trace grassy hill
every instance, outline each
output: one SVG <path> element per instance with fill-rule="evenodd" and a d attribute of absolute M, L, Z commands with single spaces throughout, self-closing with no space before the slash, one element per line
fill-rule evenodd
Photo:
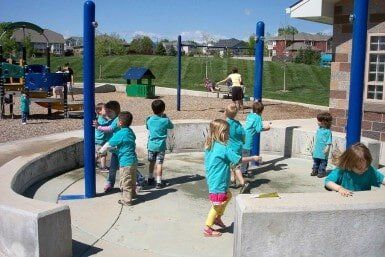
<path fill-rule="evenodd" d="M 275 62 L 264 62 L 263 97 L 328 106 L 329 92 L 330 69 L 317 66 L 288 63 L 286 70 L 286 84 L 289 92 L 284 93 L 279 91 L 283 89 L 283 76 L 284 64 Z M 177 65 L 176 57 L 163 56 L 129 55 L 127 56 L 113 56 L 97 58 L 95 71 L 96 75 L 96 82 L 104 82 L 125 83 L 122 75 L 130 66 L 144 66 L 150 68 L 156 77 L 155 84 L 159 86 L 170 87 L 176 87 Z M 205 63 L 208 62 L 208 73 L 211 80 L 218 81 L 224 79 L 233 66 L 237 66 L 242 76 L 247 87 L 246 92 L 248 95 L 252 95 L 252 91 L 254 76 L 254 62 L 249 60 L 239 60 L 227 58 L 182 57 L 182 87 L 186 89 L 199 90 L 206 90 L 203 86 L 203 82 L 205 75 Z M 51 60 L 52 71 L 56 70 L 56 67 L 65 63 L 69 62 L 74 69 L 76 81 L 82 81 L 82 57 L 64 57 L 58 58 L 54 57 Z M 37 59 L 28 61 L 31 63 L 45 63 L 45 59 Z"/>

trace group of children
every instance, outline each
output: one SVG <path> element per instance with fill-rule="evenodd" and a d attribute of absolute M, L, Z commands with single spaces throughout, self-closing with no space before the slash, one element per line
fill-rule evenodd
<path fill-rule="evenodd" d="M 221 232 L 213 228 L 214 224 L 221 228 L 227 228 L 221 218 L 232 196 L 229 190 L 230 186 L 236 186 L 236 179 L 241 187 L 240 193 L 246 193 L 249 185 L 245 181 L 244 176 L 250 177 L 253 173 L 248 170 L 248 163 L 252 161 L 261 162 L 261 156 L 251 156 L 251 150 L 253 143 L 253 138 L 256 134 L 270 129 L 270 125 L 264 126 L 262 116 L 264 105 L 260 102 L 253 102 L 252 112 L 247 115 L 244 128 L 236 117 L 239 108 L 233 103 L 227 106 L 225 111 L 226 119 L 216 119 L 211 122 L 205 144 L 205 151 L 204 164 L 211 208 L 208 214 L 203 231 L 205 237 L 221 237 Z M 95 127 L 96 149 L 101 162 L 101 170 L 109 173 L 104 191 L 108 192 L 114 187 L 116 172 L 120 168 L 120 187 L 122 194 L 119 204 L 131 206 L 136 195 L 136 181 L 137 157 L 135 151 L 135 134 L 130 127 L 134 116 L 129 112 L 121 112 L 119 102 L 111 101 L 105 104 L 98 104 L 96 110 L 98 115 Z M 338 192 L 344 196 L 351 196 L 353 191 L 370 190 L 371 186 L 379 186 L 385 183 L 383 175 L 371 165 L 372 159 L 370 152 L 366 146 L 361 143 L 357 143 L 348 148 L 338 159 L 337 167 L 325 178 L 325 188 Z M 147 181 L 148 185 L 155 185 L 158 189 L 162 188 L 162 165 L 165 157 L 167 130 L 173 128 L 172 122 L 165 114 L 165 103 L 161 100 L 154 100 L 151 106 L 154 114 L 146 119 L 146 127 L 149 132 L 147 148 L 148 148 L 149 174 Z M 332 134 L 330 130 L 332 122 L 332 116 L 325 112 L 319 114 L 317 118 L 319 127 L 316 133 L 313 152 L 313 166 L 311 175 L 321 178 L 326 176 L 326 169 L 332 142 Z M 106 165 L 105 155 L 108 150 L 111 151 L 111 160 L 109 169 Z"/>
<path fill-rule="evenodd" d="M 129 111 L 120 111 L 120 104 L 116 101 L 110 101 L 105 104 L 101 103 L 96 105 L 97 118 L 94 123 L 95 129 L 95 147 L 97 155 L 100 157 L 100 166 L 101 172 L 108 172 L 107 182 L 104 188 L 104 192 L 109 192 L 114 186 L 116 178 L 116 173 L 119 168 L 120 174 L 120 187 L 122 194 L 119 203 L 126 206 L 132 205 L 137 193 L 136 188 L 136 174 L 138 162 L 136 152 L 135 134 L 130 127 L 132 123 L 133 117 Z M 147 118 L 146 125 L 149 132 L 148 145 L 149 176 L 147 182 L 150 185 L 155 185 L 158 190 L 163 187 L 162 178 L 162 167 L 166 148 L 167 130 L 174 128 L 172 123 L 165 113 L 165 103 L 161 100 L 154 100 L 151 105 L 154 115 Z M 106 161 L 107 150 L 111 152 L 110 165 L 107 168 Z M 155 169 L 156 181 L 153 175 Z"/>

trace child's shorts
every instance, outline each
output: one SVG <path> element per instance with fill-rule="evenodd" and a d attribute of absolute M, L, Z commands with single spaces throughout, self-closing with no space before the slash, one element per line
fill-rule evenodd
<path fill-rule="evenodd" d="M 209 193 L 209 198 L 212 204 L 215 205 L 220 205 L 227 201 L 228 199 L 228 193 Z"/>
<path fill-rule="evenodd" d="M 163 151 L 159 152 L 151 151 L 149 149 L 148 154 L 148 161 L 152 162 L 156 162 L 158 164 L 163 164 L 165 155 L 165 152 Z"/>
<path fill-rule="evenodd" d="M 95 153 L 98 153 L 100 149 L 101 149 L 103 145 L 95 144 Z M 107 156 L 107 153 L 103 154 L 99 155 L 101 156 Z"/>

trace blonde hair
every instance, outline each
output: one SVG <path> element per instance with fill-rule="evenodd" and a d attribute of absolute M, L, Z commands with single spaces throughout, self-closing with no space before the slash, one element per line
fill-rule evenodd
<path fill-rule="evenodd" d="M 356 143 L 348 148 L 343 154 L 339 157 L 337 166 L 342 169 L 351 171 L 360 167 L 360 163 L 365 163 L 368 168 L 373 160 L 370 151 L 364 144 L 360 143 Z"/>
<path fill-rule="evenodd" d="M 220 119 L 215 119 L 217 120 L 214 120 L 210 123 L 209 134 L 207 138 L 206 137 L 205 148 L 207 150 L 211 149 L 212 146 L 215 141 L 219 141 L 220 142 L 225 143 L 228 141 L 229 133 L 229 127 L 228 123 L 224 120 Z"/>
<path fill-rule="evenodd" d="M 229 104 L 226 108 L 225 111 L 226 118 L 227 117 L 233 119 L 234 119 L 237 114 L 238 110 L 236 104 L 234 103 Z"/>

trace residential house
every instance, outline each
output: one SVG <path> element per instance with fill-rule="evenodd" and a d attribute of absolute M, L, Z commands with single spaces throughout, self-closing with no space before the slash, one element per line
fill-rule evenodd
<path fill-rule="evenodd" d="M 83 37 L 79 37 L 73 36 L 74 37 L 70 37 L 66 39 L 65 40 L 64 49 L 65 55 L 73 55 L 74 53 L 74 47 L 78 47 L 83 45 Z"/>
<path fill-rule="evenodd" d="M 232 55 L 240 55 L 247 54 L 248 50 L 243 48 L 248 48 L 248 44 L 246 42 L 233 38 L 229 39 L 222 39 L 215 43 L 213 47 L 222 56 L 224 55 L 226 51 Z"/>
<path fill-rule="evenodd" d="M 18 29 L 13 32 L 12 38 L 17 42 L 20 43 L 24 42 L 24 37 L 29 38 L 33 46 L 36 55 L 42 55 L 45 53 L 47 45 L 50 47 L 50 52 L 54 55 L 60 56 L 64 55 L 64 43 L 65 43 L 63 35 L 48 29 L 44 29 L 43 35 L 33 30 L 29 29 Z"/>
<path fill-rule="evenodd" d="M 329 104 L 330 112 L 334 116 L 332 130 L 345 133 L 346 129 L 350 80 L 352 45 L 352 33 L 353 25 L 350 19 L 350 15 L 353 11 L 354 0 L 304 0 L 296 3 L 290 7 L 291 17 L 322 23 L 333 25 L 333 61 L 331 65 L 330 100 Z M 385 142 L 385 42 L 385 0 L 370 0 L 367 27 L 367 36 L 366 61 L 364 85 L 364 99 L 362 129 L 362 136 L 383 141 Z"/>
<path fill-rule="evenodd" d="M 332 37 L 328 35 L 322 35 L 306 33 L 301 33 L 295 34 L 291 34 L 283 35 L 272 37 L 267 38 L 267 44 L 269 55 L 269 57 L 275 57 L 279 58 L 288 57 L 294 57 L 300 49 L 305 49 L 310 48 L 315 51 L 318 51 L 322 53 L 329 52 L 331 51 L 331 45 Z"/>
<path fill-rule="evenodd" d="M 187 55 L 196 54 L 197 52 L 201 52 L 201 49 L 200 51 L 198 47 L 197 49 L 198 44 L 196 42 L 192 41 L 182 41 L 182 45 L 185 45 L 183 46 L 182 47 L 182 52 Z M 169 41 L 167 42 L 162 42 L 163 46 L 165 47 L 167 55 L 168 54 L 170 54 L 171 48 L 174 48 L 177 52 L 177 41 Z"/>

